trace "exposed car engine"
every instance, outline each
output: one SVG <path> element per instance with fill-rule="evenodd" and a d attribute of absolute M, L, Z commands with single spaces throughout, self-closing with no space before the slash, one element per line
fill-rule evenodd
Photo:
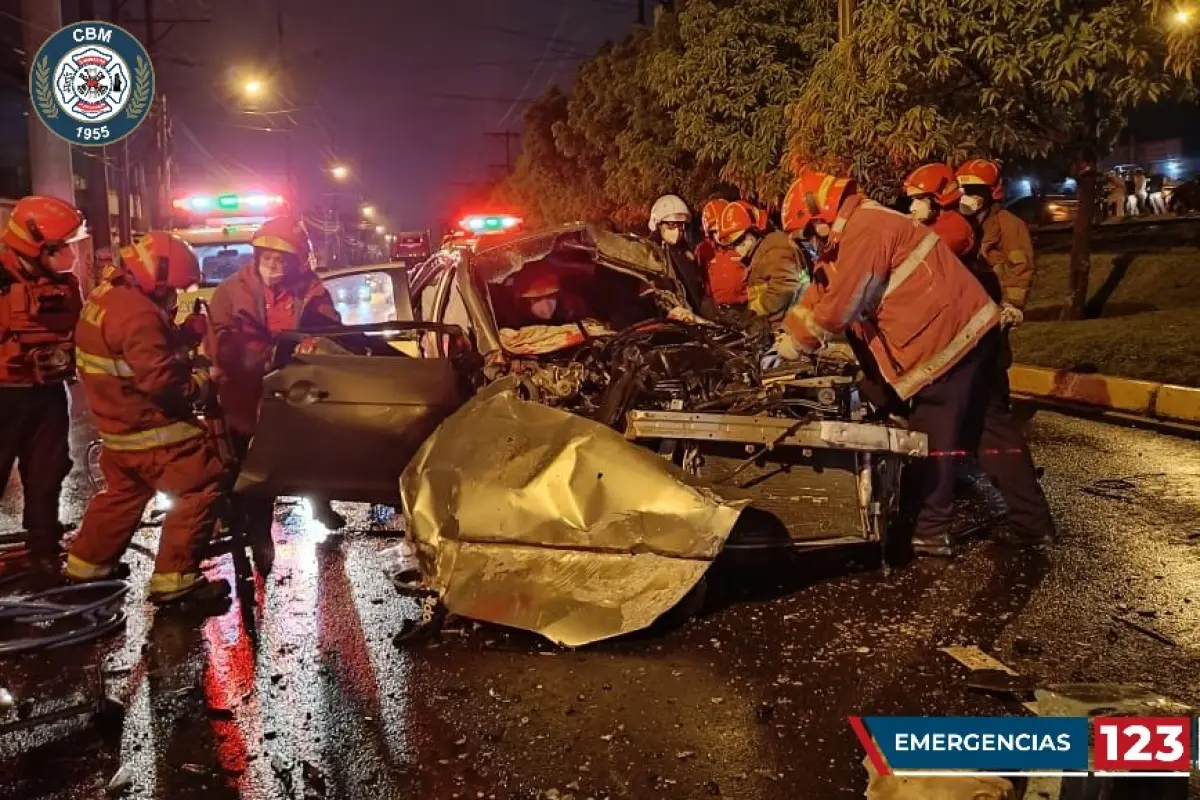
<path fill-rule="evenodd" d="M 838 353 L 766 370 L 760 365 L 771 343 L 770 335 L 713 325 L 702 325 L 671 321 L 651 321 L 630 327 L 613 336 L 591 337 L 578 347 L 530 359 L 519 359 L 510 364 L 509 373 L 523 377 L 532 398 L 618 428 L 630 409 L 687 411 L 814 418 L 850 419 L 857 413 L 858 366 L 851 355 Z"/>

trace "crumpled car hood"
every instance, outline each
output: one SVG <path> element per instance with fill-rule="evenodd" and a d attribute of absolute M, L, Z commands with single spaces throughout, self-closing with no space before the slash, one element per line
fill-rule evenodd
<path fill-rule="evenodd" d="M 599 423 L 517 397 L 515 380 L 502 380 L 489 387 L 444 422 L 423 446 L 400 478 L 404 515 L 427 585 L 437 591 L 450 613 L 540 633 L 559 645 L 578 646 L 646 628 L 677 603 L 694 587 L 723 547 L 745 503 L 723 499 L 662 458 Z"/>

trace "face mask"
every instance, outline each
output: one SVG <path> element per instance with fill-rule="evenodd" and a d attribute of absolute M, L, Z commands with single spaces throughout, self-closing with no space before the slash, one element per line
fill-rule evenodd
<path fill-rule="evenodd" d="M 546 320 L 553 318 L 557 305 L 556 297 L 550 296 L 535 299 L 531 304 L 530 309 L 532 314 L 539 319 Z"/>
<path fill-rule="evenodd" d="M 912 200 L 909 213 L 916 220 L 922 222 L 928 221 L 933 216 L 933 209 L 932 204 L 929 198 L 917 197 Z"/>
<path fill-rule="evenodd" d="M 747 234 L 734 246 L 734 250 L 738 255 L 739 259 L 744 261 L 750 258 L 754 250 L 757 240 L 754 234 Z"/>
<path fill-rule="evenodd" d="M 663 241 L 669 245 L 673 245 L 678 243 L 681 237 L 681 231 L 678 229 L 670 226 L 664 225 L 661 229 Z"/>
<path fill-rule="evenodd" d="M 984 203 L 983 198 L 972 195 L 965 195 L 960 201 L 960 211 L 965 215 L 970 216 L 975 214 L 982 209 Z"/>

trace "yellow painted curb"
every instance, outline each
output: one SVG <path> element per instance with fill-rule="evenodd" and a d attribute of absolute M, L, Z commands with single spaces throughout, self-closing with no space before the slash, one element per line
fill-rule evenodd
<path fill-rule="evenodd" d="M 1011 389 L 1014 393 L 1084 404 L 1135 414 L 1150 415 L 1154 413 L 1156 396 L 1163 385 L 1159 383 L 1091 374 L 1080 374 L 1043 368 L 1020 365 L 1014 365 L 1009 371 Z M 1200 413 L 1200 399 L 1195 407 Z"/>
<path fill-rule="evenodd" d="M 1167 384 L 1161 387 L 1158 392 L 1154 409 L 1155 416 L 1166 419 L 1196 423 L 1200 423 L 1200 389 Z"/>

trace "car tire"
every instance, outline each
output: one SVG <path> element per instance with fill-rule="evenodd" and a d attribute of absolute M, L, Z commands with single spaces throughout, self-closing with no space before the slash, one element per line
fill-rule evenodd
<path fill-rule="evenodd" d="M 708 589 L 708 576 L 704 574 L 686 595 L 674 606 L 661 616 L 658 622 L 664 630 L 671 630 L 681 627 L 701 613 L 706 605 Z"/>

